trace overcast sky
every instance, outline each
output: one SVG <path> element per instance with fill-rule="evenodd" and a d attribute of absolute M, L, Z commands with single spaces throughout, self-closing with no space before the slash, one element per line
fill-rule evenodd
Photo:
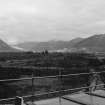
<path fill-rule="evenodd" d="M 69 40 L 76 37 L 87 37 L 92 35 L 95 34 L 105 33 L 105 0 L 0 0 L 0 38 L 11 44 L 12 44 L 25 41 L 39 41 L 54 40 L 52 39 L 59 40 Z"/>

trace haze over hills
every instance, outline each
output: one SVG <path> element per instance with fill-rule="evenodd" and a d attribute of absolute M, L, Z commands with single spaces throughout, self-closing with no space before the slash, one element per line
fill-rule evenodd
<path fill-rule="evenodd" d="M 36 51 L 36 52 L 48 50 L 49 51 L 71 51 L 75 52 L 74 51 L 78 52 L 79 51 L 94 52 L 105 52 L 105 34 L 102 34 L 98 35 L 94 35 L 90 37 L 86 38 L 77 38 L 70 41 L 55 41 L 53 40 L 45 42 L 27 42 L 21 43 L 17 45 L 14 46 L 16 47 L 11 46 L 4 42 L 5 41 L 0 40 L 0 52 L 18 52 L 22 50 L 23 52 L 23 50 L 26 51 Z"/>
<path fill-rule="evenodd" d="M 17 52 L 21 51 L 17 49 L 12 47 L 6 43 L 2 40 L 0 40 L 0 52 Z"/>
<path fill-rule="evenodd" d="M 73 46 L 75 46 L 73 45 L 83 40 L 83 38 L 77 38 L 75 39 L 74 39 L 70 41 L 53 41 L 55 40 L 44 42 L 26 42 L 18 44 L 17 46 L 26 50 L 35 51 L 41 51 L 48 50 L 52 51 L 59 50 L 66 48 L 69 49 Z"/>
<path fill-rule="evenodd" d="M 70 41 L 55 41 L 39 42 L 26 42 L 18 44 L 17 46 L 26 50 L 35 51 L 45 51 L 43 50 L 56 51 L 66 49 L 70 51 L 78 51 L 76 52 L 80 51 L 93 52 L 105 52 L 105 34 L 102 34 L 98 35 L 94 35 L 90 37 L 86 38 L 77 38 Z"/>
<path fill-rule="evenodd" d="M 99 34 L 101 35 L 96 35 L 89 37 L 74 45 L 73 47 L 77 49 L 82 49 L 94 52 L 105 52 L 105 34 Z"/>

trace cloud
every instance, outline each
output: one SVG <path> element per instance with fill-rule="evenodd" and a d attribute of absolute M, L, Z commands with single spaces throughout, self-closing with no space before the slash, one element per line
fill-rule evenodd
<path fill-rule="evenodd" d="M 10 43 L 13 43 L 25 41 L 43 41 L 52 39 L 69 40 L 75 37 L 86 37 L 92 35 L 92 34 L 105 33 L 105 14 L 104 9 L 105 11 L 105 0 L 3 0 L 1 1 L 0 2 L 0 37 L 6 40 Z"/>

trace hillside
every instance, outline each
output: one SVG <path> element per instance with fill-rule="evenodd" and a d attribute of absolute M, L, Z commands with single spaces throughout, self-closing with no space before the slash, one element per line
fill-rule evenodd
<path fill-rule="evenodd" d="M 52 50 L 56 51 L 54 50 L 60 50 L 66 48 L 70 49 L 73 45 L 83 40 L 83 38 L 78 38 L 74 39 L 70 41 L 54 41 L 40 42 L 29 42 L 21 43 L 17 45 L 15 45 L 26 50 L 39 51 L 50 50 L 54 51 Z"/>
<path fill-rule="evenodd" d="M 12 47 L 6 43 L 4 41 L 0 40 L 0 52 L 18 52 L 21 51 Z"/>
<path fill-rule="evenodd" d="M 83 49 L 88 51 L 97 52 L 105 52 L 105 34 L 100 34 L 102 35 L 95 35 L 91 37 L 89 37 L 74 45 L 73 47 L 77 49 Z"/>

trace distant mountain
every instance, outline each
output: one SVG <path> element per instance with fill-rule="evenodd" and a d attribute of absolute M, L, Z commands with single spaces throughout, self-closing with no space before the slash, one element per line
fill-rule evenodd
<path fill-rule="evenodd" d="M 66 48 L 69 49 L 75 44 L 83 40 L 83 38 L 77 38 L 75 39 L 74 39 L 70 41 L 54 41 L 40 42 L 27 42 L 18 44 L 17 46 L 26 50 L 35 51 L 42 51 L 47 50 L 54 51 L 64 49 Z"/>
<path fill-rule="evenodd" d="M 4 41 L 0 40 L 0 52 L 18 52 L 21 51 L 12 47 L 6 43 Z"/>
<path fill-rule="evenodd" d="M 77 49 L 81 49 L 94 52 L 105 52 L 105 34 L 101 34 L 99 35 L 95 35 L 91 37 L 89 37 L 74 45 L 73 47 Z"/>

